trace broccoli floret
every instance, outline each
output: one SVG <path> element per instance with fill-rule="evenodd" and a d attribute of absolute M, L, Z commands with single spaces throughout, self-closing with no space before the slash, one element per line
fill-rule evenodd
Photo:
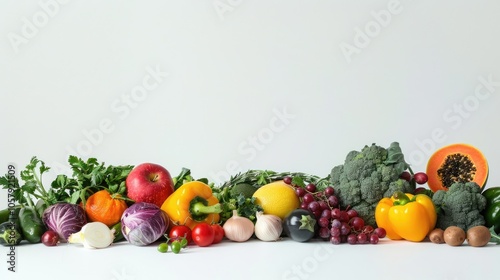
<path fill-rule="evenodd" d="M 356 210 L 361 218 L 362 217 L 367 225 L 376 226 L 374 214 L 377 203 L 384 197 L 389 197 L 396 191 L 408 192 L 413 193 L 415 187 L 405 180 L 399 178 L 402 172 L 409 167 L 404 158 L 398 143 L 394 141 L 388 149 L 376 145 L 366 146 L 360 151 L 351 151 L 347 155 L 343 165 L 334 166 L 330 174 L 330 182 L 334 187 L 336 195 L 339 199 L 340 206 L 344 208 L 348 207 Z"/>
<path fill-rule="evenodd" d="M 480 186 L 474 182 L 460 183 L 462 182 L 455 182 L 446 190 L 439 190 L 434 193 L 432 199 L 438 211 L 438 217 L 436 227 L 440 228 L 444 230 L 449 226 L 457 226 L 466 231 L 471 227 L 485 224 L 485 220 L 481 212 L 486 208 L 486 198 L 482 195 Z"/>

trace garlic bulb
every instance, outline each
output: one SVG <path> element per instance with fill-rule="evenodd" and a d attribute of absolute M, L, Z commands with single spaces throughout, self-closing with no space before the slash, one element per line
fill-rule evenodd
<path fill-rule="evenodd" d="M 257 238 L 263 241 L 275 241 L 279 239 L 281 234 L 283 230 L 282 220 L 278 216 L 269 214 L 265 214 L 261 211 L 256 213 L 257 220 L 255 226 L 255 234 Z"/>
<path fill-rule="evenodd" d="M 224 223 L 223 227 L 225 235 L 229 240 L 237 242 L 243 242 L 248 240 L 253 235 L 254 231 L 254 225 L 252 221 L 246 217 L 242 217 L 238 215 L 237 210 L 233 210 L 233 214 L 231 218 L 230 218 Z"/>

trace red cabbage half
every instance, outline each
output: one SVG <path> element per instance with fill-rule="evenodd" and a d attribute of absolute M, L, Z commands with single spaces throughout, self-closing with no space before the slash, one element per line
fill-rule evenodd
<path fill-rule="evenodd" d="M 169 223 L 169 219 L 166 213 L 157 206 L 155 204 L 143 202 L 137 202 L 126 209 L 121 218 L 121 229 L 123 235 L 131 244 L 141 246 L 150 244 L 156 241 L 161 237 L 162 237 L 167 230 Z"/>
<path fill-rule="evenodd" d="M 74 233 L 79 232 L 83 226 L 87 223 L 86 216 L 84 210 L 79 205 L 70 203 L 61 202 L 50 206 L 43 212 L 43 221 L 47 227 L 49 229 L 55 232 L 59 235 L 61 241 L 66 242 L 69 236 Z"/>

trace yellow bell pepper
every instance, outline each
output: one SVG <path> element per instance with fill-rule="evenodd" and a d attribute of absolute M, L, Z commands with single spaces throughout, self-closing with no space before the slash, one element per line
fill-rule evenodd
<path fill-rule="evenodd" d="M 413 195 L 409 193 L 405 194 L 401 192 L 395 192 L 391 198 L 384 198 L 380 200 L 375 209 L 375 217 L 377 226 L 385 229 L 387 237 L 392 240 L 399 240 L 404 239 L 409 241 L 420 242 L 435 228 L 437 217 L 436 209 L 430 197 L 424 194 Z"/>
<path fill-rule="evenodd" d="M 184 184 L 180 187 L 165 200 L 161 207 L 162 210 L 166 212 L 170 219 L 171 224 L 180 225 L 185 225 L 192 229 L 193 227 L 202 222 L 205 222 L 210 224 L 219 222 L 219 214 L 222 210 L 221 206 L 217 198 L 213 194 L 211 188 L 205 183 L 198 181 L 192 181 Z"/>

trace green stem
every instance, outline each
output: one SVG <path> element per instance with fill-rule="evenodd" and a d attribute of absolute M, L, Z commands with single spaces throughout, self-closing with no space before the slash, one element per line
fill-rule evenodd
<path fill-rule="evenodd" d="M 125 200 L 123 201 L 131 202 L 135 202 L 135 201 L 125 196 L 118 193 L 114 193 L 110 195 L 112 199 Z"/>
<path fill-rule="evenodd" d="M 222 211 L 222 209 L 220 203 L 208 206 L 203 204 L 202 202 L 197 202 L 190 207 L 192 215 L 210 214 L 223 212 Z"/>
<path fill-rule="evenodd" d="M 26 200 L 28 204 L 29 208 L 34 208 L 34 204 L 30 196 L 28 194 L 26 197 Z"/>
<path fill-rule="evenodd" d="M 407 195 L 400 191 L 396 191 L 393 195 L 394 199 L 395 197 L 394 205 L 404 205 L 410 202 L 412 202 L 411 201 Z"/>
<path fill-rule="evenodd" d="M 413 178 L 414 173 L 410 166 L 408 166 L 408 169 L 409 171 Z"/>
<path fill-rule="evenodd" d="M 301 218 L 300 222 L 301 224 L 299 227 L 299 229 L 305 229 L 311 232 L 314 232 L 315 230 L 316 220 L 309 215 L 302 215 Z"/>
<path fill-rule="evenodd" d="M 222 207 L 220 203 L 208 206 L 208 202 L 206 199 L 199 196 L 196 196 L 190 201 L 189 206 L 189 211 L 191 215 L 192 218 L 197 221 L 201 221 L 205 219 L 208 215 L 208 214 L 221 213 L 222 211 Z"/>
<path fill-rule="evenodd" d="M 40 174 L 40 178 L 34 170 L 33 173 L 36 183 L 37 181 L 36 189 L 43 195 L 41 196 L 47 197 L 48 195 L 45 189 L 41 180 L 42 178 L 42 174 Z"/>

